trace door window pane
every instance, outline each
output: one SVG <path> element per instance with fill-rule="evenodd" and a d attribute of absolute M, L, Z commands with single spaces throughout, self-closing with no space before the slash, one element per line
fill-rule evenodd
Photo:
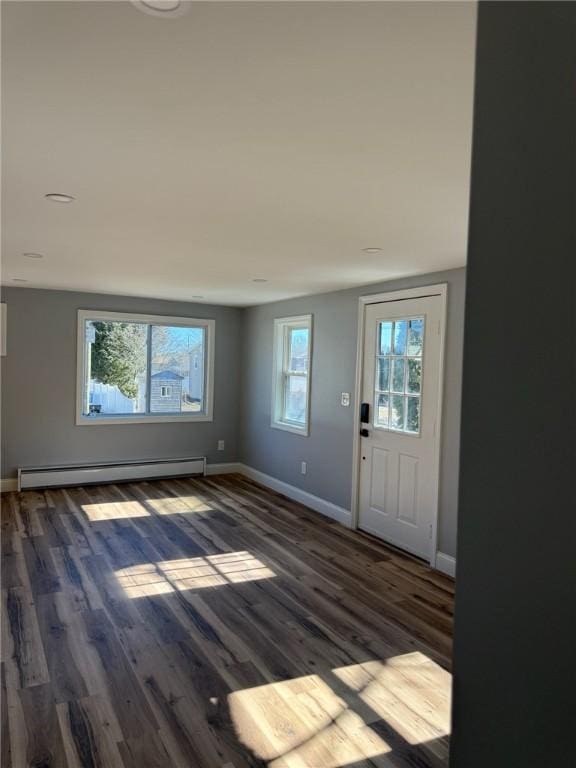
<path fill-rule="evenodd" d="M 116 322 L 85 321 L 85 342 L 88 347 L 86 358 L 86 369 L 84 378 L 83 414 L 87 416 L 110 415 L 128 415 L 146 412 L 146 394 L 147 337 L 148 329 L 147 324 Z"/>
<path fill-rule="evenodd" d="M 393 352 L 396 355 L 404 355 L 406 351 L 406 346 L 408 326 L 408 321 L 404 320 L 399 320 L 394 323 L 394 329 Z"/>
<path fill-rule="evenodd" d="M 151 366 L 150 389 L 150 413 L 191 413 L 203 411 L 205 377 L 204 372 L 204 356 L 205 332 L 203 328 L 168 326 L 161 325 L 151 327 Z"/>
<path fill-rule="evenodd" d="M 423 352 L 425 325 L 424 317 L 379 321 L 377 332 L 378 344 L 376 360 L 374 426 L 381 428 L 413 434 L 419 434 L 420 428 Z"/>
<path fill-rule="evenodd" d="M 393 358 L 392 379 L 392 391 L 403 393 L 404 389 L 405 360 L 404 358 L 403 358 Z"/>
<path fill-rule="evenodd" d="M 377 360 L 378 370 L 377 389 L 384 392 L 389 391 L 390 363 L 390 357 L 379 357 Z"/>
<path fill-rule="evenodd" d="M 380 322 L 379 347 L 379 355 L 387 355 L 391 354 L 392 349 L 392 330 L 393 322 Z"/>
<path fill-rule="evenodd" d="M 378 394 L 376 401 L 376 405 L 375 409 L 376 413 L 376 422 L 379 426 L 388 427 L 389 423 L 389 395 L 385 394 Z"/>
<path fill-rule="evenodd" d="M 406 422 L 406 431 L 416 433 L 418 433 L 420 428 L 420 397 L 407 397 L 406 400 L 407 405 Z"/>
<path fill-rule="evenodd" d="M 423 318 L 416 318 L 410 320 L 407 354 L 411 356 L 422 356 L 423 343 L 424 323 Z"/>
<path fill-rule="evenodd" d="M 399 430 L 404 430 L 404 410 L 405 398 L 402 396 L 393 395 L 391 399 L 390 426 L 392 429 Z"/>
<path fill-rule="evenodd" d="M 420 393 L 421 385 L 422 361 L 420 358 L 414 359 L 407 359 L 408 373 L 407 392 L 412 393 Z"/>

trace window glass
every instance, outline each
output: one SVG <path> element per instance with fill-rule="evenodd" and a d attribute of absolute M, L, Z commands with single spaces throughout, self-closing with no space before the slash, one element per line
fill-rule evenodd
<path fill-rule="evenodd" d="M 146 412 L 147 385 L 146 378 L 147 354 L 147 325 L 138 323 L 86 321 L 85 326 L 85 342 L 88 347 L 86 358 L 87 367 L 84 380 L 83 414 L 92 416 L 141 414 Z"/>
<path fill-rule="evenodd" d="M 308 344 L 309 332 L 308 328 L 297 328 L 290 329 L 289 355 L 288 370 L 295 372 L 307 372 L 308 368 Z"/>
<path fill-rule="evenodd" d="M 150 412 L 155 413 L 198 413 L 203 409 L 204 373 L 201 363 L 204 359 L 204 328 L 170 326 L 155 326 L 151 330 L 151 342 Z"/>
<path fill-rule="evenodd" d="M 415 434 L 420 433 L 422 373 L 424 334 L 424 317 L 379 322 L 377 336 L 374 423 L 375 427 Z"/>
<path fill-rule="evenodd" d="M 379 347 L 379 355 L 387 355 L 391 354 L 392 348 L 392 330 L 393 322 L 380 322 Z"/>
<path fill-rule="evenodd" d="M 295 422 L 304 425 L 306 420 L 307 390 L 307 378 L 301 376 L 287 375 L 287 385 L 285 389 L 285 401 L 284 418 L 286 421 Z"/>
<path fill-rule="evenodd" d="M 392 363 L 393 367 L 392 384 L 391 388 L 393 392 L 397 392 L 404 393 L 404 387 L 405 358 L 393 358 Z"/>
<path fill-rule="evenodd" d="M 389 394 L 380 394 L 377 396 L 376 411 L 376 425 L 383 427 L 388 427 L 389 423 Z"/>
<path fill-rule="evenodd" d="M 83 370 L 78 380 L 79 394 L 79 415 L 94 420 L 117 417 L 153 417 L 157 415 L 207 416 L 206 380 L 206 362 L 208 358 L 208 325 L 214 321 L 206 321 L 206 325 L 185 325 L 185 319 L 178 325 L 108 319 L 123 316 L 112 313 L 103 313 L 106 319 L 85 319 L 87 312 L 80 310 L 81 346 L 79 336 L 79 356 L 83 363 Z"/>

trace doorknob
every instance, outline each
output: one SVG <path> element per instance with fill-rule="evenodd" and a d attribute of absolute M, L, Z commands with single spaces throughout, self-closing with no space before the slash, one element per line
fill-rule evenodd
<path fill-rule="evenodd" d="M 364 428 L 360 430 L 360 435 L 363 437 L 369 437 L 370 433 L 368 429 Z"/>

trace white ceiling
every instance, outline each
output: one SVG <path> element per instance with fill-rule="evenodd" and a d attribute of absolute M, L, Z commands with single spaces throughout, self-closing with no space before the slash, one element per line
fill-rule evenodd
<path fill-rule="evenodd" d="M 181 299 L 202 295 L 207 302 L 247 305 L 459 266 L 465 264 L 471 138 L 475 5 L 467 2 L 385 3 L 193 3 L 189 13 L 174 19 L 149 17 L 127 2 L 2 2 L 3 64 L 3 284 Z M 53 204 L 43 197 L 49 192 L 65 192 L 78 198 L 72 205 Z M 46 258 L 32 261 L 22 253 L 41 252 Z M 382 253 L 368 255 L 363 247 L 380 246 Z"/>

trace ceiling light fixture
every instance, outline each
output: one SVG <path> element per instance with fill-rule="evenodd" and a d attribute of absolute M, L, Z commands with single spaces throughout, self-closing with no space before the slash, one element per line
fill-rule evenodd
<path fill-rule="evenodd" d="M 203 299 L 206 298 L 202 295 L 192 295 L 191 298 L 194 299 Z"/>
<path fill-rule="evenodd" d="M 252 281 L 255 283 L 264 283 L 268 282 L 268 280 L 263 278 L 254 278 Z"/>
<path fill-rule="evenodd" d="M 66 194 L 60 193 L 49 193 L 45 195 L 45 198 L 53 202 L 60 203 L 72 203 L 75 199 L 74 197 Z"/>
<path fill-rule="evenodd" d="M 362 251 L 369 254 L 374 254 L 383 252 L 383 249 L 379 247 L 366 247 L 368 248 L 363 248 Z"/>
<path fill-rule="evenodd" d="M 30 259 L 42 259 L 44 258 L 43 254 L 42 254 L 35 252 L 26 252 L 22 254 L 24 255 L 23 256 Z"/>
<path fill-rule="evenodd" d="M 20 282 L 25 283 L 23 282 L 28 282 L 27 279 L 21 278 L 13 278 L 13 282 Z"/>
<path fill-rule="evenodd" d="M 133 5 L 139 10 L 143 12 L 156 17 L 172 18 L 180 16 L 187 12 L 191 4 L 189 0 L 132 0 Z"/>

